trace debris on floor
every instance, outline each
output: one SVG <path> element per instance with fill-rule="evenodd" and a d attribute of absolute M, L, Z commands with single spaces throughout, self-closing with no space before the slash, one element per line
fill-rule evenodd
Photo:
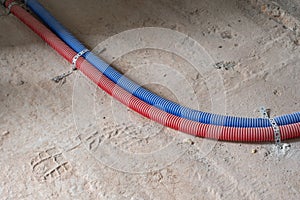
<path fill-rule="evenodd" d="M 7 136 L 10 132 L 6 130 L 6 132 L 5 130 L 2 134 L 2 136 Z"/>
<path fill-rule="evenodd" d="M 295 17 L 288 12 L 283 8 L 276 2 L 267 0 L 258 0 L 254 1 L 251 1 L 252 5 L 257 8 L 260 9 L 261 12 L 270 17 L 276 21 L 282 24 L 282 25 L 295 33 L 299 36 L 300 34 L 300 23 L 299 19 Z M 289 6 L 288 3 L 287 6 Z"/>
<path fill-rule="evenodd" d="M 222 62 L 218 62 L 215 64 L 215 68 L 218 69 L 223 69 L 227 70 L 232 69 L 238 64 L 234 61 L 228 61 L 224 62 L 226 61 L 220 61 Z"/>
<path fill-rule="evenodd" d="M 222 33 L 220 34 L 223 39 L 232 39 L 232 36 L 231 31 L 222 31 L 224 32 L 220 32 Z"/>
<path fill-rule="evenodd" d="M 251 153 L 253 154 L 257 153 L 258 150 L 256 149 L 252 149 Z"/>

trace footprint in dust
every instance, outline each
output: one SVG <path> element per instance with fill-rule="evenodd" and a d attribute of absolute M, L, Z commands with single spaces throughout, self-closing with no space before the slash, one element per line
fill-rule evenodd
<path fill-rule="evenodd" d="M 170 143 L 174 138 L 170 134 L 166 134 L 163 132 L 161 132 L 165 130 L 158 130 L 156 135 L 152 134 L 154 128 L 155 132 L 157 128 L 149 126 L 145 126 L 141 128 L 136 126 L 135 124 L 117 124 L 108 122 L 99 127 L 94 126 L 86 128 L 82 133 L 80 137 L 90 152 L 91 151 L 96 152 L 102 143 L 110 144 L 120 149 L 134 153 L 148 153 L 164 147 Z"/>
<path fill-rule="evenodd" d="M 41 152 L 35 157 L 31 160 L 31 163 L 32 171 L 36 178 L 40 181 L 51 181 L 56 179 L 67 173 L 71 170 L 71 166 L 69 162 L 65 160 L 63 156 L 61 151 L 60 151 L 55 147 L 53 147 Z"/>

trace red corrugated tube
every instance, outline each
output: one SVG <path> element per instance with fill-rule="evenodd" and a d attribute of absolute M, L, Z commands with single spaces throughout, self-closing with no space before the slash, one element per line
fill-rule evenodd
<path fill-rule="evenodd" d="M 146 117 L 170 128 L 184 132 L 195 136 L 227 141 L 246 142 L 261 142 L 274 141 L 274 132 L 272 127 L 262 128 L 239 128 L 218 126 L 205 124 L 181 118 L 165 112 L 155 107 L 148 104 L 132 95 L 111 81 L 94 67 L 83 58 L 81 56 L 76 63 L 77 70 L 78 69 L 102 89 L 128 107 Z M 76 53 L 45 26 L 20 6 L 16 4 L 11 4 L 14 0 L 9 0 L 5 2 L 5 6 L 7 7 L 11 5 L 10 12 L 12 13 L 30 28 L 55 50 L 69 62 L 72 63 L 72 60 Z M 300 123 L 290 124 L 291 125 L 280 126 L 281 138 L 283 140 L 300 137 Z"/>

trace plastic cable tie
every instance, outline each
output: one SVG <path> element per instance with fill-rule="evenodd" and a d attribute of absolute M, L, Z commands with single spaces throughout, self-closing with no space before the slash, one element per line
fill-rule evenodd
<path fill-rule="evenodd" d="M 74 70 L 78 69 L 76 67 L 77 60 L 82 56 L 90 50 L 87 49 L 85 49 L 81 51 L 73 57 L 72 62 L 72 69 Z"/>
<path fill-rule="evenodd" d="M 14 1 L 12 2 L 7 6 L 8 12 L 9 15 L 11 12 L 11 8 L 15 5 L 19 5 L 19 3 L 18 3 Z M 4 3 L 5 3 L 5 2 L 4 1 Z"/>
<path fill-rule="evenodd" d="M 270 118 L 267 112 L 267 109 L 265 107 L 261 107 L 260 109 L 261 115 L 262 113 L 262 118 L 264 118 L 268 119 L 270 123 L 272 126 L 274 133 L 275 145 L 279 147 L 283 146 L 281 144 L 281 137 L 280 130 L 278 125 L 274 119 L 275 118 Z"/>

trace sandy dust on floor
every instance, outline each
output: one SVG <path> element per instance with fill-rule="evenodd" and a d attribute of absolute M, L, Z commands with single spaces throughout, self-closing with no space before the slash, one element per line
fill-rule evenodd
<path fill-rule="evenodd" d="M 88 81 L 78 72 L 68 77 L 65 82 L 59 84 L 52 82 L 51 78 L 69 69 L 70 65 L 24 25 L 13 16 L 9 15 L 0 17 L 0 162 L 0 199 L 149 199 L 300 199 L 300 145 L 299 140 L 288 141 L 292 148 L 283 155 L 276 155 L 272 144 L 245 144 L 214 141 L 193 137 L 161 126 L 142 117 L 127 109 Z M 210 74 L 218 74 L 207 78 L 186 60 L 174 53 L 155 48 L 134 50 L 119 57 L 116 56 L 118 50 L 127 46 L 122 43 L 110 42 L 105 51 L 98 53 L 107 60 L 112 59 L 114 67 L 155 92 L 167 98 L 205 111 L 238 116 L 260 117 L 259 107 L 263 105 L 270 109 L 273 116 L 299 111 L 300 95 L 300 73 L 299 62 L 300 48 L 297 43 L 295 33 L 254 9 L 248 1 L 227 0 L 197 1 L 162 0 L 146 1 L 99 1 L 59 0 L 47 1 L 40 1 L 60 21 L 91 49 L 118 33 L 144 27 L 161 27 L 180 32 L 196 40 L 211 58 L 220 67 L 210 66 Z M 221 97 L 211 98 L 213 91 L 220 93 Z M 221 80 L 223 90 L 218 90 L 217 85 Z M 163 43 L 167 41 L 163 37 L 155 43 Z M 125 40 L 131 44 L 137 41 Z"/>

